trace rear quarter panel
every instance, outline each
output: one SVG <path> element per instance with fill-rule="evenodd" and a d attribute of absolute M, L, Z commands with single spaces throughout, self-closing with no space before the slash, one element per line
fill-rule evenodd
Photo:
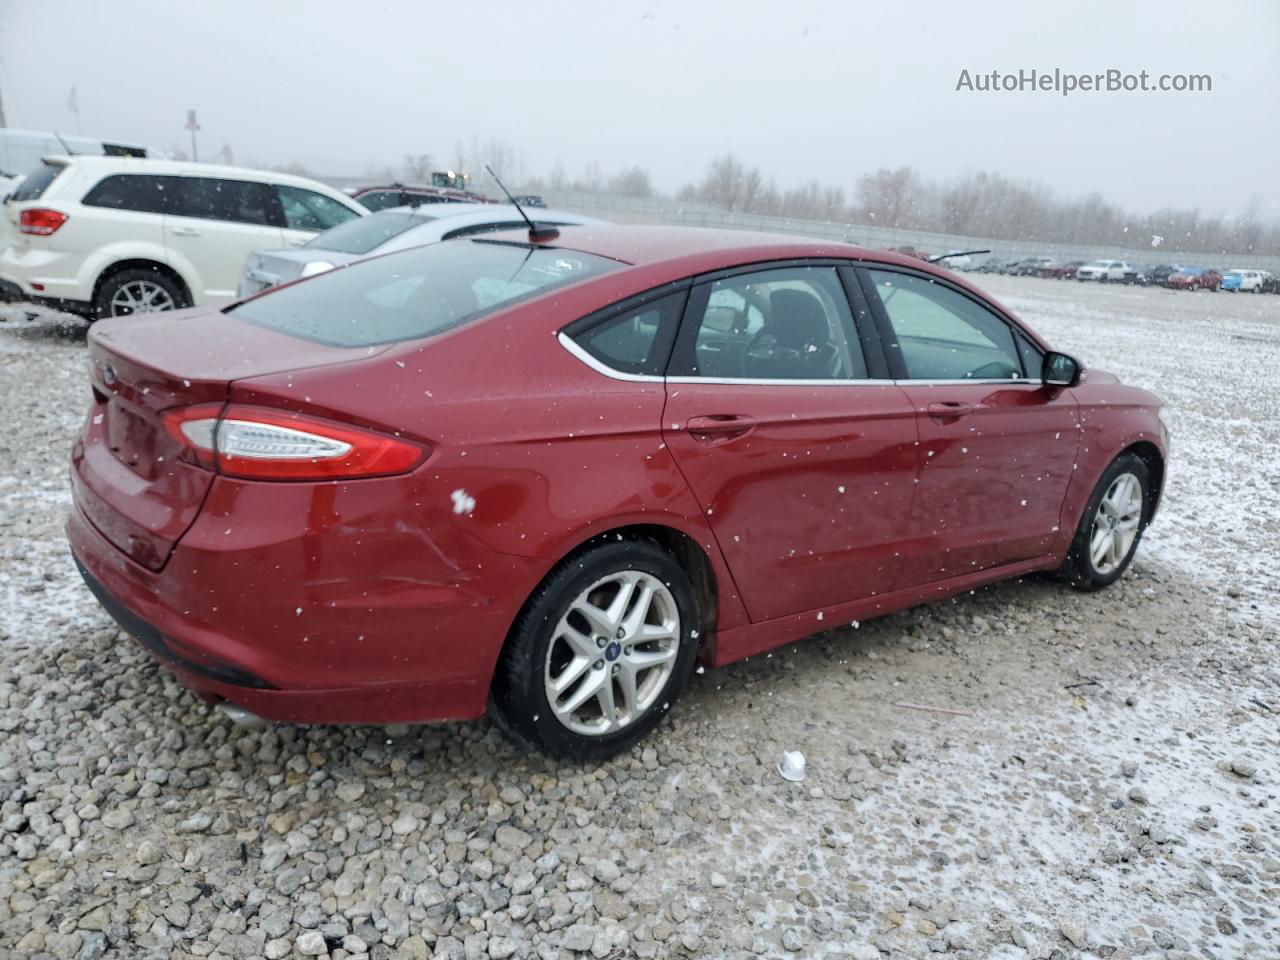
<path fill-rule="evenodd" d="M 309 411 L 398 433 L 431 446 L 423 488 L 433 510 L 491 552 L 541 560 L 547 570 L 582 543 L 606 531 L 633 524 L 661 524 L 686 534 L 704 550 L 715 573 L 720 598 L 719 623 L 724 629 L 747 620 L 713 536 L 661 437 L 664 383 L 613 380 L 590 369 L 560 346 L 555 334 L 566 323 L 603 305 L 598 293 L 572 289 L 430 339 L 401 344 L 374 358 L 324 369 L 238 381 L 232 385 L 232 400 L 289 407 L 303 403 Z"/>

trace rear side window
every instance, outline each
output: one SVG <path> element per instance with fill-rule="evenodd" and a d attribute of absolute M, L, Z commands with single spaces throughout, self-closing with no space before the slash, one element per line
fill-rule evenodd
<path fill-rule="evenodd" d="M 259 182 L 216 178 L 178 177 L 178 198 L 170 212 L 180 216 L 267 226 L 270 222 L 268 212 L 268 188 Z"/>
<path fill-rule="evenodd" d="M 132 174 L 119 174 L 106 177 L 93 187 L 81 201 L 83 205 L 89 206 L 148 213 L 164 213 L 170 198 L 174 196 L 179 178 Z"/>
<path fill-rule="evenodd" d="M 313 238 L 302 246 L 309 248 L 320 249 L 353 254 L 366 254 L 376 249 L 391 239 L 434 218 L 393 211 L 383 211 L 364 217 L 356 217 Z"/>
<path fill-rule="evenodd" d="M 61 164 L 53 164 L 45 162 L 34 170 L 30 172 L 22 182 L 10 195 L 10 199 L 16 202 L 35 200 L 39 199 L 47 188 L 66 167 Z"/>
<path fill-rule="evenodd" d="M 365 261 L 356 269 L 334 270 L 228 308 L 236 316 L 248 322 L 313 341 L 336 346 L 365 346 L 432 336 L 533 296 L 621 268 L 618 262 L 580 252 L 482 240 L 468 240 L 413 248 Z"/>
<path fill-rule="evenodd" d="M 311 190 L 289 186 L 276 186 L 284 214 L 286 228 L 313 231 L 323 231 L 339 225 L 357 216 L 355 212 L 331 198 Z"/>
<path fill-rule="evenodd" d="M 573 336 L 574 341 L 594 358 L 613 370 L 634 375 L 662 376 L 686 296 L 685 292 L 681 291 L 624 312 L 594 325 Z"/>

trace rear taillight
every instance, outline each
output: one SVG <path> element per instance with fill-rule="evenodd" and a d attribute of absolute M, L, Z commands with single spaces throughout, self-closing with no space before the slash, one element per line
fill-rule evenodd
<path fill-rule="evenodd" d="M 31 208 L 21 211 L 19 219 L 19 230 L 23 233 L 42 236 L 47 236 L 53 234 L 65 223 L 68 218 L 66 214 L 56 210 L 45 208 Z"/>
<path fill-rule="evenodd" d="M 212 404 L 174 409 L 164 415 L 167 430 L 193 462 L 228 475 L 260 480 L 315 480 L 380 476 L 405 472 L 419 464 L 429 452 L 423 446 L 375 432 L 300 415 L 258 407 Z"/>

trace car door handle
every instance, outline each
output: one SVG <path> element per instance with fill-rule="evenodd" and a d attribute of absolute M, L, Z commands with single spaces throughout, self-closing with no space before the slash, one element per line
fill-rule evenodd
<path fill-rule="evenodd" d="M 962 402 L 934 402 L 928 404 L 926 409 L 929 415 L 936 419 L 955 419 L 966 416 L 972 413 L 974 409 L 974 405 Z"/>
<path fill-rule="evenodd" d="M 289 246 L 294 247 L 300 247 L 308 243 L 311 238 L 307 237 L 308 238 L 301 238 L 291 239 L 287 241 Z"/>
<path fill-rule="evenodd" d="M 200 236 L 200 231 L 190 227 L 171 227 L 171 233 L 176 236 L 192 237 L 196 237 Z"/>
<path fill-rule="evenodd" d="M 703 442 L 727 439 L 747 433 L 755 426 L 756 422 L 752 417 L 735 415 L 692 416 L 685 427 L 692 438 Z"/>

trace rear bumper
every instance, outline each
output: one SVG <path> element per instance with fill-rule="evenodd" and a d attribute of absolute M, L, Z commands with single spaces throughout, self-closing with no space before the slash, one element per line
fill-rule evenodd
<path fill-rule="evenodd" d="M 92 297 L 92 289 L 87 289 L 80 276 L 83 255 L 36 248 L 20 248 L 10 244 L 0 251 L 0 277 L 12 288 L 16 287 L 24 299 L 42 298 L 51 301 L 88 303 Z"/>
<path fill-rule="evenodd" d="M 253 530 L 254 549 L 209 543 L 222 538 L 227 519 L 218 520 L 215 538 L 197 522 L 161 571 L 151 571 L 133 561 L 98 532 L 77 504 L 66 526 L 72 553 L 88 586 L 111 616 L 182 683 L 208 701 L 227 701 L 273 721 L 297 723 L 408 723 L 475 718 L 484 712 L 494 663 L 523 596 L 515 585 L 542 576 L 528 561 L 489 554 L 478 564 L 488 572 L 483 583 L 430 584 L 420 591 L 402 582 L 390 584 L 359 561 L 320 575 L 307 560 L 312 551 L 349 553 L 349 546 L 332 542 L 320 545 L 290 536 L 265 544 L 263 526 Z M 381 582 L 384 595 L 371 593 Z"/>

